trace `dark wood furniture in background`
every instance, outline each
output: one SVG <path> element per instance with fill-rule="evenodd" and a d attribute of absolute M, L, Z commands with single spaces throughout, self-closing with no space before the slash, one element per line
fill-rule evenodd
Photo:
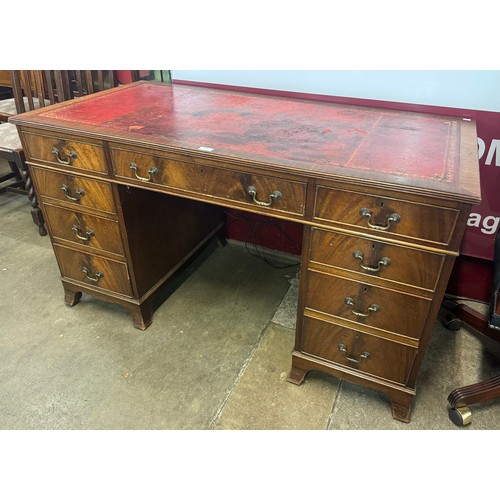
<path fill-rule="evenodd" d="M 384 392 L 391 399 L 394 418 L 408 422 L 418 375 L 471 208 L 480 198 L 475 122 L 447 117 L 331 104 L 178 85 L 140 82 L 12 118 L 18 127 L 60 269 L 67 304 L 75 305 L 82 292 L 128 307 L 137 328 L 146 328 L 151 322 L 151 301 L 175 269 L 220 228 L 219 205 L 301 223 L 304 228 L 296 338 L 289 381 L 300 385 L 309 370 L 317 370 Z"/>
<path fill-rule="evenodd" d="M 116 87 L 118 85 L 118 81 L 113 70 L 67 70 L 56 72 L 62 95 L 61 101 L 80 97 Z M 137 72 L 132 72 L 132 80 L 136 82 L 139 78 Z"/>
<path fill-rule="evenodd" d="M 0 70 L 0 86 L 5 87 L 11 87 L 10 71 L 8 70 Z"/>
<path fill-rule="evenodd" d="M 12 98 L 10 74 L 9 70 L 0 70 L 0 122 L 7 122 L 8 118 L 8 113 L 7 115 L 2 111 L 1 104 L 4 100 Z"/>
<path fill-rule="evenodd" d="M 0 122 L 7 122 L 10 117 L 19 113 L 39 108 L 38 95 L 41 89 L 40 85 L 43 85 L 43 90 L 46 101 L 60 102 L 115 87 L 118 83 L 114 70 L 14 70 L 19 76 L 18 88 L 25 98 L 20 100 L 18 91 L 18 99 L 12 98 L 0 101 Z M 14 88 L 15 84 L 11 75 L 12 71 L 2 70 L 0 74 L 0 86 L 10 87 Z M 131 80 L 136 81 L 140 79 L 138 71 L 131 71 Z M 27 104 L 30 97 L 31 102 Z M 31 95 L 29 98 L 28 90 Z"/>
<path fill-rule="evenodd" d="M 494 258 L 492 269 L 493 279 L 489 310 L 488 316 L 479 313 L 465 304 L 449 304 L 450 313 L 445 316 L 444 325 L 455 331 L 463 325 L 479 338 L 488 350 L 500 361 L 500 299 L 499 295 L 500 289 L 500 231 L 495 237 Z M 500 397 L 500 374 L 491 379 L 455 389 L 448 395 L 449 411 L 449 417 L 457 426 L 464 426 L 472 423 L 472 414 L 469 405 L 487 402 Z"/>
<path fill-rule="evenodd" d="M 0 83 L 11 88 L 13 93 L 15 93 L 15 85 L 17 85 L 17 100 L 15 94 L 10 98 L 4 99 L 0 101 L 0 122 L 7 122 L 10 117 L 22 112 L 40 108 L 39 100 L 39 94 L 43 95 L 42 107 L 58 101 L 53 94 L 51 99 L 48 94 L 49 90 L 55 89 L 54 75 L 54 71 L 34 70 L 11 70 L 0 72 Z M 18 75 L 15 82 L 12 76 L 12 73 Z M 24 98 L 19 97 L 21 94 Z"/>
<path fill-rule="evenodd" d="M 34 223 L 38 226 L 40 235 L 47 235 L 44 223 L 43 214 L 39 207 L 37 199 L 28 170 L 25 164 L 25 157 L 16 127 L 10 123 L 1 123 L 0 128 L 0 158 L 6 159 L 12 171 L 0 177 L 0 183 L 12 179 L 9 185 L 3 188 L 0 192 L 10 191 L 27 193 L 32 208 L 31 212 Z M 20 113 L 44 107 L 56 102 L 52 85 L 54 72 L 38 70 L 9 71 L 9 80 L 13 90 L 16 113 Z"/>
<path fill-rule="evenodd" d="M 25 193 L 25 183 L 22 177 L 22 172 L 26 172 L 24 165 L 24 156 L 17 131 L 14 126 L 6 123 L 0 124 L 0 158 L 7 161 L 11 170 L 0 175 L 0 183 L 9 182 L 0 188 L 0 194 L 9 191 Z"/>

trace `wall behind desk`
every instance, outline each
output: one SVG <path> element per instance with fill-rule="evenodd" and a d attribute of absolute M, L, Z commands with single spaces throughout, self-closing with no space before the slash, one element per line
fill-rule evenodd
<path fill-rule="evenodd" d="M 362 71 L 340 70 L 300 71 L 202 70 L 198 71 L 172 70 L 172 80 L 177 83 L 184 83 L 341 103 L 472 118 L 476 120 L 478 133 L 478 152 L 480 167 L 482 202 L 473 208 L 461 248 L 462 258 L 458 259 L 449 287 L 452 294 L 488 301 L 491 280 L 489 271 L 493 253 L 493 241 L 500 224 L 500 71 L 422 71 L 412 70 Z M 291 253 L 300 253 L 300 230 L 291 223 L 279 223 L 273 227 L 272 222 L 263 219 L 246 221 L 245 214 L 230 210 L 228 237 L 245 241 L 250 237 L 251 241 L 263 246 Z"/>

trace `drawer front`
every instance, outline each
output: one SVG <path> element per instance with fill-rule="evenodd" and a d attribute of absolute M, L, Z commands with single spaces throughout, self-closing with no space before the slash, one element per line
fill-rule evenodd
<path fill-rule="evenodd" d="M 263 212 L 283 212 L 304 218 L 306 184 L 282 179 L 280 178 L 220 169 L 208 166 L 203 166 L 115 148 L 111 147 L 111 157 L 116 177 L 134 180 L 143 184 L 161 185 L 183 191 L 204 195 L 204 199 L 212 197 L 222 201 L 226 200 L 258 208 Z"/>
<path fill-rule="evenodd" d="M 119 229 L 119 225 L 116 220 L 100 217 L 61 207 L 49 204 L 43 204 L 51 234 L 55 241 L 59 240 L 66 241 L 92 249 L 96 249 L 112 253 L 121 256 L 125 255 Z"/>
<path fill-rule="evenodd" d="M 341 365 L 404 385 L 407 379 L 417 352 L 415 348 L 355 331 L 344 327 L 304 316 L 301 351 Z"/>
<path fill-rule="evenodd" d="M 330 221 L 343 226 L 352 230 L 361 230 L 381 236 L 401 236 L 425 242 L 446 245 L 450 243 L 459 214 L 459 210 L 400 200 L 350 191 L 337 190 L 318 186 L 315 199 L 314 216 L 315 220 Z"/>
<path fill-rule="evenodd" d="M 92 171 L 96 173 L 108 174 L 108 171 L 103 146 L 100 142 L 83 142 L 57 136 L 40 135 L 29 132 L 23 131 L 27 157 L 33 162 L 40 162 L 78 170 Z"/>
<path fill-rule="evenodd" d="M 436 287 L 444 260 L 444 256 L 440 254 L 419 250 L 362 237 L 356 237 L 317 228 L 312 228 L 311 235 L 310 260 L 322 264 L 359 273 L 384 280 L 396 282 L 434 291 Z"/>
<path fill-rule="evenodd" d="M 86 285 L 92 285 L 104 291 L 110 291 L 129 296 L 133 296 L 127 267 L 125 263 L 66 248 L 58 245 L 54 245 L 54 249 L 58 260 L 61 272 L 63 276 L 80 282 Z"/>
<path fill-rule="evenodd" d="M 35 167 L 29 167 L 35 182 L 38 195 L 45 199 L 60 200 L 71 204 L 80 207 L 94 208 L 115 216 L 116 212 L 112 194 L 111 183 L 92 180 L 59 172 L 55 172 Z"/>
<path fill-rule="evenodd" d="M 416 339 L 420 337 L 427 315 L 431 301 L 410 295 L 379 287 L 313 271 L 308 271 L 308 287 L 305 307 L 321 312 L 355 323 L 361 323 L 370 327 Z"/>

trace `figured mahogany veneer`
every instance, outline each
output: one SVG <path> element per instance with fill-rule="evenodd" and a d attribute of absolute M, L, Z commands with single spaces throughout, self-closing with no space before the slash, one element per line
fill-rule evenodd
<path fill-rule="evenodd" d="M 360 280 L 366 280 L 383 285 L 391 283 L 393 287 L 405 288 L 414 287 L 430 291 L 434 291 L 437 285 L 444 259 L 443 255 L 439 253 L 416 249 L 399 244 L 393 244 L 367 237 L 358 237 L 347 235 L 334 231 L 313 228 L 311 232 L 310 265 L 324 270 L 327 269 L 338 274 L 357 273 Z"/>
<path fill-rule="evenodd" d="M 267 212 L 279 211 L 303 220 L 305 205 L 305 198 L 306 184 L 249 172 L 217 168 L 209 165 L 184 162 L 159 155 L 141 154 L 133 151 L 120 149 L 111 145 L 111 157 L 114 170 L 117 179 L 124 179 L 128 182 L 132 181 L 141 184 L 147 183 L 156 186 L 163 186 L 172 192 L 176 192 L 206 196 L 208 201 L 215 197 L 214 202 L 229 202 L 254 208 L 255 204 L 248 190 L 251 186 L 255 187 L 257 200 L 268 203 L 270 194 L 276 191 L 280 193 L 280 197 L 273 201 Z"/>
<path fill-rule="evenodd" d="M 309 370 L 317 370 L 385 392 L 391 400 L 394 418 L 408 422 L 420 368 L 471 207 L 480 200 L 475 123 L 448 117 L 347 106 L 193 87 L 140 82 L 18 116 L 11 120 L 17 124 L 62 275 L 66 304 L 75 306 L 83 292 L 125 306 L 130 312 L 136 327 L 144 329 L 152 322 L 152 299 L 173 273 L 222 228 L 222 206 L 300 222 L 304 228 L 296 338 L 288 381 L 300 385 Z"/>
<path fill-rule="evenodd" d="M 121 234 L 119 222 L 114 219 L 101 217 L 55 205 L 44 203 L 45 212 L 48 216 L 49 229 L 54 241 L 59 243 L 76 247 L 80 249 L 91 249 L 95 250 L 99 253 L 123 257 L 125 255 L 123 243 L 121 239 Z"/>
<path fill-rule="evenodd" d="M 415 348 L 396 342 L 383 339 L 354 330 L 306 316 L 304 322 L 303 352 L 343 366 L 339 369 L 348 368 L 352 370 L 380 377 L 390 382 L 403 385 L 406 383 L 412 364 L 417 352 Z"/>
<path fill-rule="evenodd" d="M 326 314 L 345 322 L 354 323 L 353 328 L 357 324 L 361 324 L 371 328 L 392 333 L 413 339 L 419 339 L 421 332 L 421 325 L 426 320 L 431 300 L 380 287 L 356 280 L 347 279 L 311 270 L 308 275 L 308 287 L 306 297 L 306 308 Z"/>
<path fill-rule="evenodd" d="M 393 196 L 374 196 L 373 194 L 347 190 L 341 191 L 317 186 L 314 219 L 320 221 L 331 221 L 343 227 L 376 235 L 380 234 L 380 229 L 372 229 L 369 224 L 384 227 L 389 227 L 391 237 L 410 239 L 418 243 L 450 245 L 454 245 L 452 238 L 460 211 L 453 207 L 445 207 L 422 201 L 416 202 L 398 199 Z M 394 214 L 399 215 L 399 220 L 391 223 L 389 219 Z M 371 214 L 370 218 L 361 215 L 362 208 Z"/>
<path fill-rule="evenodd" d="M 58 260 L 62 275 L 87 287 L 95 287 L 99 289 L 114 292 L 130 297 L 133 296 L 130 277 L 126 263 L 111 259 L 105 258 L 95 255 L 89 251 L 79 251 L 54 244 L 54 249 Z"/>
<path fill-rule="evenodd" d="M 30 133 L 24 133 L 25 154 L 33 161 L 55 166 L 71 166 L 72 171 L 89 171 L 108 175 L 108 170 L 105 158 L 103 144 L 99 141 L 82 141 L 61 134 L 57 135 L 42 135 Z"/>
<path fill-rule="evenodd" d="M 53 202 L 61 202 L 65 205 L 72 207 L 77 207 L 90 209 L 94 212 L 109 215 L 116 215 L 117 211 L 114 202 L 111 183 L 74 175 L 75 174 L 42 169 L 31 165 L 30 170 L 39 194 L 39 198 L 43 200 L 49 200 Z"/>

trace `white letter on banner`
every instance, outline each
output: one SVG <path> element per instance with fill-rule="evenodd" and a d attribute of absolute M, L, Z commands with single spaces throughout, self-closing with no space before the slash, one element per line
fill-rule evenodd
<path fill-rule="evenodd" d="M 477 213 L 470 213 L 469 216 L 467 223 L 467 226 L 474 227 L 480 227 L 481 217 L 481 215 Z"/>
<path fill-rule="evenodd" d="M 496 234 L 500 220 L 500 217 L 488 216 L 483 219 L 483 228 L 480 230 L 485 234 Z"/>
<path fill-rule="evenodd" d="M 493 139 L 491 143 L 485 163 L 487 165 L 491 165 L 492 160 L 493 158 L 494 153 L 495 155 L 497 149 L 500 145 L 500 140 L 496 139 Z M 500 166 L 499 160 L 500 162 L 499 156 L 497 153 L 495 163 L 496 166 Z"/>

